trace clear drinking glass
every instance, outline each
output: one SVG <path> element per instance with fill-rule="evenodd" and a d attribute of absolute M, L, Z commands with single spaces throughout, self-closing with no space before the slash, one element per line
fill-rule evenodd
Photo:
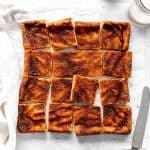
<path fill-rule="evenodd" d="M 150 26 L 150 0 L 132 0 L 131 7 L 130 5 L 129 12 L 129 17 L 131 20 L 132 21 L 135 23 L 144 27 L 146 26 Z"/>

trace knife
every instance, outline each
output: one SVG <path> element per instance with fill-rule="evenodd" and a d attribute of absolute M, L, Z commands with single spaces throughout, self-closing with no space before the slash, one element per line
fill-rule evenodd
<path fill-rule="evenodd" d="M 142 148 L 143 139 L 145 130 L 146 123 L 147 121 L 148 113 L 150 102 L 150 92 L 148 87 L 144 87 L 142 97 L 140 109 L 138 115 L 137 122 L 136 120 L 136 125 L 133 137 L 132 146 L 132 148 L 130 149 L 134 150 L 138 150 Z"/>

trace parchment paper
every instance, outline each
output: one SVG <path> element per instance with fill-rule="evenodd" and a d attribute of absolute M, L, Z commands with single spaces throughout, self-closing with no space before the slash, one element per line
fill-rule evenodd
<path fill-rule="evenodd" d="M 132 78 L 129 79 L 130 97 L 130 104 L 132 108 L 133 114 L 133 129 L 132 134 L 128 136 L 118 135 L 96 135 L 92 136 L 76 137 L 74 133 L 71 135 L 60 134 L 54 133 L 45 133 L 23 134 L 17 133 L 17 146 L 16 150 L 47 150 L 51 149 L 56 150 L 107 150 L 112 149 L 119 150 L 126 149 L 131 147 L 132 137 L 137 116 L 139 109 L 141 98 L 142 90 L 145 84 L 147 83 L 146 78 L 146 69 L 145 58 L 145 51 L 149 51 L 149 43 L 147 39 L 150 38 L 149 30 L 141 28 L 135 27 L 137 26 L 132 25 L 132 30 L 130 44 L 130 49 L 133 53 L 133 57 Z M 103 3 L 99 2 L 95 3 L 95 9 L 94 7 L 94 3 L 91 7 L 87 0 L 87 7 L 82 8 L 83 4 L 78 0 L 78 8 L 74 8 L 74 6 L 69 3 L 67 8 L 59 8 L 51 6 L 47 7 L 43 9 L 40 6 L 39 8 L 33 7 L 35 9 L 30 9 L 30 15 L 24 16 L 23 20 L 30 19 L 45 19 L 49 21 L 71 17 L 75 20 L 90 21 L 114 20 L 119 21 L 130 21 L 128 18 L 128 11 L 129 3 L 127 2 L 119 3 L 121 2 L 107 2 Z M 12 40 L 17 53 L 17 58 L 19 59 L 20 67 L 20 71 L 22 70 L 23 62 L 23 51 L 21 33 L 19 29 L 15 29 L 17 30 L 9 31 L 9 34 Z M 149 116 L 143 147 L 148 149 L 150 145 L 150 118 Z M 98 95 L 96 100 L 98 103 Z M 27 7 L 27 5 L 24 6 Z"/>

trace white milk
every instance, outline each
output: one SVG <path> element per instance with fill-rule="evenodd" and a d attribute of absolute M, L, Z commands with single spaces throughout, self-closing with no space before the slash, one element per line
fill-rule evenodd
<path fill-rule="evenodd" d="M 149 26 L 150 24 L 150 0 L 133 0 L 129 9 L 129 17 L 134 21 L 132 22 L 136 22 L 138 24 L 145 25 Z"/>

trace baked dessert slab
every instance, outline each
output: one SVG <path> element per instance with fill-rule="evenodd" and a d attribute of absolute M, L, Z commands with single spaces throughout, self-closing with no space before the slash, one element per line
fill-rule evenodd
<path fill-rule="evenodd" d="M 56 77 L 65 78 L 69 77 L 73 77 L 73 75 L 93 76 L 100 76 L 102 73 L 102 65 L 101 52 L 97 51 L 74 51 L 70 52 L 53 52 L 53 76 Z"/>
<path fill-rule="evenodd" d="M 124 103 L 124 104 L 128 102 L 129 102 L 129 92 L 127 79 L 123 78 L 119 79 L 114 79 L 100 80 L 98 81 L 99 83 L 101 99 L 102 105 L 111 104 L 119 104 Z"/>
<path fill-rule="evenodd" d="M 103 52 L 102 60 L 103 66 L 103 75 L 115 77 L 120 77 L 118 78 L 124 77 L 122 78 L 127 78 L 131 76 L 132 62 L 132 52 L 129 51 L 127 52 L 112 51 L 106 52 L 107 51 Z"/>
<path fill-rule="evenodd" d="M 75 128 L 75 132 L 77 136 L 88 135 L 101 134 L 102 132 L 102 124 L 100 112 L 100 107 L 96 107 L 97 106 L 93 107 L 75 107 L 74 110 L 74 120 Z"/>
<path fill-rule="evenodd" d="M 53 80 L 52 78 L 51 85 L 51 102 L 54 103 L 60 103 L 71 102 L 70 98 L 72 85 L 72 79 L 70 78 L 54 78 Z"/>
<path fill-rule="evenodd" d="M 111 105 L 104 105 L 103 108 L 103 131 L 104 133 L 121 134 L 130 134 L 130 133 L 132 129 L 132 123 L 131 108 L 128 106 Z"/>
<path fill-rule="evenodd" d="M 33 51 L 29 50 L 31 51 L 25 51 L 25 55 L 24 59 L 25 57 L 24 64 L 24 73 L 25 75 L 38 76 L 45 76 L 50 77 L 52 72 L 52 61 L 51 52 L 43 51 Z"/>
<path fill-rule="evenodd" d="M 75 32 L 74 25 L 71 18 L 66 18 L 68 19 L 65 19 L 49 23 L 48 26 L 49 34 L 51 45 L 55 50 L 64 49 L 64 48 L 73 47 L 77 45 L 76 37 Z"/>
<path fill-rule="evenodd" d="M 49 37 L 48 30 L 46 26 L 46 21 L 44 20 L 37 20 L 33 21 L 26 21 L 22 23 L 21 22 L 21 27 L 23 39 L 23 44 L 25 49 L 29 49 L 31 50 L 35 49 L 46 48 L 50 47 Z"/>
<path fill-rule="evenodd" d="M 48 79 L 34 77 L 28 76 L 24 76 L 22 80 L 21 86 L 20 89 L 19 97 L 20 101 L 28 101 L 43 102 L 45 103 L 47 98 L 50 85 L 50 80 Z"/>
<path fill-rule="evenodd" d="M 70 133 L 72 132 L 72 128 L 73 114 L 73 106 L 72 104 L 68 104 L 62 103 L 64 104 L 50 104 L 49 111 L 49 118 L 48 131 L 53 132 L 66 133 Z"/>
<path fill-rule="evenodd" d="M 75 102 L 76 103 L 78 103 L 84 105 L 92 105 L 94 104 L 95 96 L 97 88 L 97 80 L 87 77 L 76 75 L 73 76 L 73 81 L 71 95 L 71 100 Z"/>
<path fill-rule="evenodd" d="M 18 131 L 22 133 L 35 132 L 45 132 L 46 130 L 46 124 L 45 120 L 46 122 L 45 115 L 45 105 L 42 103 L 34 103 L 30 104 L 19 104 L 18 109 L 18 121 L 17 125 Z"/>
<path fill-rule="evenodd" d="M 77 41 L 77 49 L 88 49 L 86 50 L 90 49 L 89 50 L 95 49 L 99 49 L 100 45 L 99 37 L 100 27 L 100 23 L 98 22 L 85 22 L 77 21 L 79 22 L 75 22 L 75 30 Z"/>
<path fill-rule="evenodd" d="M 100 44 L 102 49 L 121 50 L 123 51 L 128 50 L 129 46 L 130 34 L 131 27 L 129 23 L 125 22 L 116 22 L 108 21 L 104 21 L 102 24 L 102 28 L 100 34 Z"/>

